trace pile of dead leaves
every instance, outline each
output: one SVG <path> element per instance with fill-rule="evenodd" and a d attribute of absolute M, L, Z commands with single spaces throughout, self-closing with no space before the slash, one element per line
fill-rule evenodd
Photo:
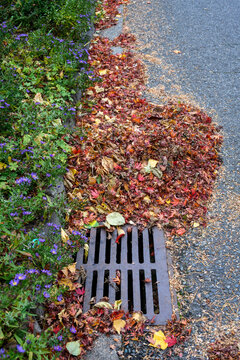
<path fill-rule="evenodd" d="M 231 335 L 226 335 L 221 337 L 213 343 L 210 344 L 207 351 L 208 356 L 209 360 L 239 360 L 240 358 L 240 343 L 233 334 L 229 334 Z"/>
<path fill-rule="evenodd" d="M 143 228 L 157 224 L 164 227 L 167 235 L 182 235 L 191 226 L 195 227 L 206 224 L 206 205 L 211 194 L 220 163 L 218 152 L 222 139 L 210 117 L 200 110 L 181 103 L 162 106 L 154 106 L 141 97 L 144 86 L 144 74 L 142 65 L 129 50 L 114 56 L 111 51 L 112 42 L 104 38 L 96 37 L 90 50 L 91 62 L 97 76 L 101 77 L 101 81 L 97 83 L 86 92 L 85 102 L 94 104 L 90 113 L 86 113 L 84 107 L 77 115 L 77 125 L 84 129 L 87 135 L 80 147 L 77 137 L 73 148 L 73 153 L 69 160 L 70 180 L 69 193 L 88 204 L 85 212 L 77 211 L 71 219 L 72 226 L 78 228 L 94 220 L 105 221 L 107 215 L 113 211 L 121 213 L 127 222 L 131 221 Z M 114 45 L 132 44 L 133 38 L 126 34 L 114 41 Z"/>

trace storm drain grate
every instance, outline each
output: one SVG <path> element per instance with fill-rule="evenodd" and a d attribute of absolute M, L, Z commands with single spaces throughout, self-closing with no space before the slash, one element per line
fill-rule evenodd
<path fill-rule="evenodd" d="M 156 227 L 139 232 L 136 227 L 131 228 L 124 227 L 125 234 L 116 244 L 117 232 L 114 232 L 112 238 L 108 239 L 105 229 L 97 228 L 91 229 L 88 256 L 86 259 L 83 248 L 78 252 L 77 261 L 77 268 L 83 267 L 87 274 L 85 286 L 85 290 L 83 310 L 87 311 L 90 307 L 89 303 L 92 297 L 95 297 L 97 302 L 103 297 L 109 297 L 109 302 L 113 304 L 117 300 L 122 299 L 122 309 L 132 311 L 141 311 L 150 319 L 155 316 L 155 324 L 161 325 L 171 318 L 172 311 L 165 243 L 163 232 Z"/>

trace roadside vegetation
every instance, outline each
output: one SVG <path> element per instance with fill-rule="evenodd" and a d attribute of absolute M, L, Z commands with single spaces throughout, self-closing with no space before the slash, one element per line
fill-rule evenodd
<path fill-rule="evenodd" d="M 69 0 L 43 1 L 38 0 L 14 1 L 5 0 L 0 4 L 0 122 L 0 200 L 1 204 L 0 221 L 0 278 L 1 284 L 0 295 L 1 299 L 0 312 L 0 358 L 19 359 L 31 359 L 56 358 L 60 350 L 61 335 L 56 336 L 49 330 L 41 332 L 34 319 L 42 319 L 37 309 L 49 299 L 60 303 L 65 289 L 56 282 L 59 270 L 72 262 L 78 245 L 86 240 L 84 234 L 79 232 L 67 237 L 65 242 L 60 242 L 61 225 L 50 222 L 51 215 L 56 212 L 64 225 L 66 206 L 64 199 L 51 197 L 50 191 L 61 176 L 66 173 L 67 159 L 71 147 L 67 144 L 72 135 L 67 125 L 69 119 L 74 118 L 79 105 L 74 99 L 76 89 L 84 90 L 95 80 L 88 65 L 87 34 L 93 20 L 94 2 L 82 0 Z"/>

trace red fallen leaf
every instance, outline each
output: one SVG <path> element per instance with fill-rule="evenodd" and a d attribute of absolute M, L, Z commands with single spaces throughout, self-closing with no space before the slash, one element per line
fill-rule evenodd
<path fill-rule="evenodd" d="M 85 289 L 83 288 L 78 288 L 75 290 L 77 294 L 81 296 L 82 295 L 85 293 Z"/>
<path fill-rule="evenodd" d="M 177 340 L 172 334 L 171 338 L 170 335 L 168 338 L 167 336 L 165 340 L 168 344 L 168 347 L 174 346 L 177 342 Z"/>
<path fill-rule="evenodd" d="M 119 242 L 120 238 L 124 236 L 124 234 L 122 234 L 118 235 L 118 237 L 116 239 L 115 243 L 119 244 Z"/>
<path fill-rule="evenodd" d="M 183 235 L 186 231 L 186 229 L 185 228 L 181 228 L 177 230 L 176 229 L 176 233 L 179 235 Z"/>
<path fill-rule="evenodd" d="M 61 329 L 60 325 L 57 325 L 54 329 L 53 327 L 53 331 L 56 335 Z"/>
<path fill-rule="evenodd" d="M 143 177 L 140 173 L 138 176 L 138 180 L 140 181 L 144 181 L 145 180 L 144 175 Z"/>
<path fill-rule="evenodd" d="M 99 191 L 95 190 L 91 190 L 91 194 L 92 198 L 94 198 L 95 199 L 99 197 L 100 193 Z"/>
<path fill-rule="evenodd" d="M 113 166 L 115 170 L 122 170 L 122 167 L 115 163 L 114 164 Z"/>

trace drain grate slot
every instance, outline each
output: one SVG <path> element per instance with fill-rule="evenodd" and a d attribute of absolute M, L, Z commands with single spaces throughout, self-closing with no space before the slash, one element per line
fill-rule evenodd
<path fill-rule="evenodd" d="M 167 264 L 166 252 L 164 236 L 162 231 L 155 227 L 150 230 L 146 229 L 141 233 L 135 226 L 131 230 L 124 226 L 125 234 L 116 244 L 117 234 L 115 230 L 110 240 L 104 228 L 92 228 L 90 234 L 88 258 L 81 247 L 77 257 L 77 269 L 83 266 L 86 271 L 87 275 L 85 286 L 85 292 L 83 308 L 84 313 L 90 308 L 90 301 L 92 297 L 96 297 L 97 303 L 102 297 L 106 296 L 112 304 L 117 300 L 122 300 L 122 308 L 127 311 L 141 311 L 150 319 L 155 315 L 155 324 L 165 324 L 167 320 L 171 317 L 172 311 Z"/>

